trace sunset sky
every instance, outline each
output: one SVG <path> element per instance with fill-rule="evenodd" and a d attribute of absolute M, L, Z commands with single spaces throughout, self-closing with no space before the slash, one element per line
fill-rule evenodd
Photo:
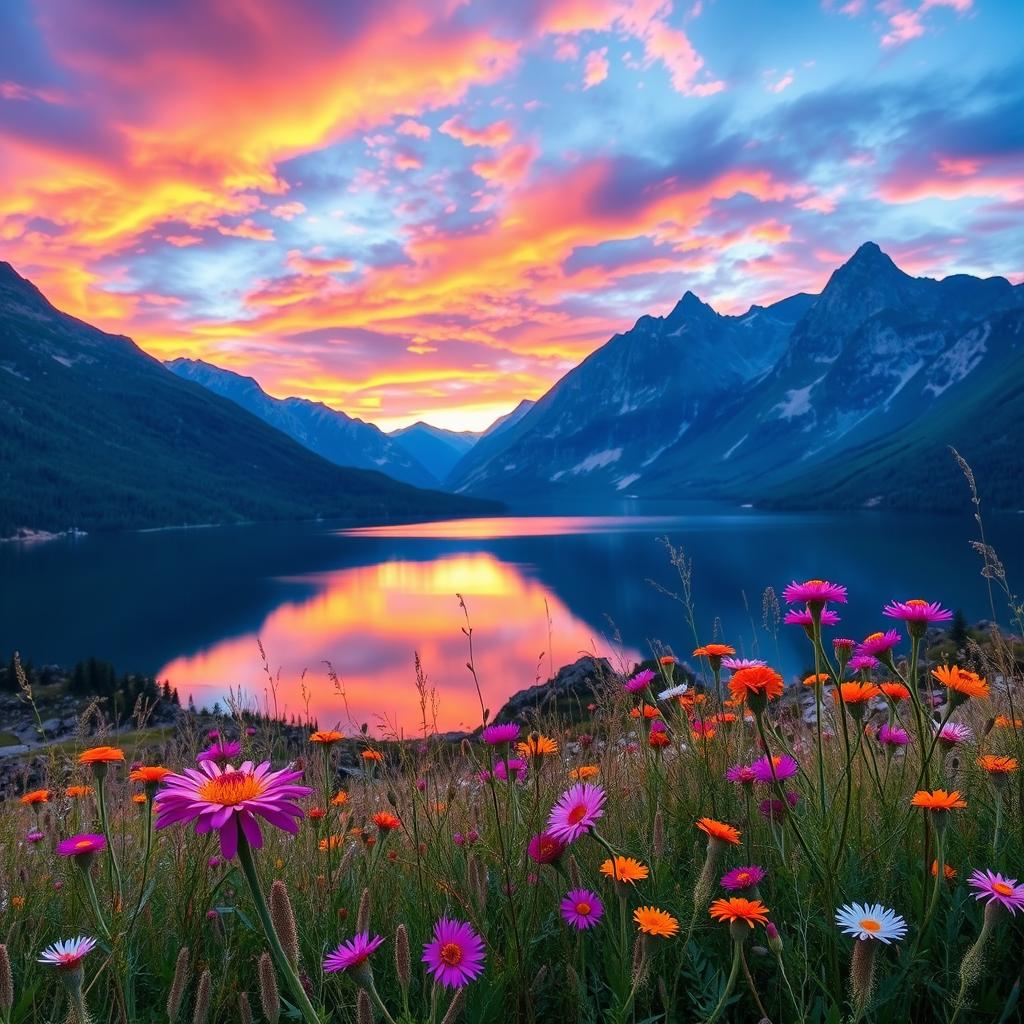
<path fill-rule="evenodd" d="M 334 0 L 6 0 L 0 7 L 0 257 L 38 284 L 55 304 L 110 331 L 128 334 L 159 358 L 192 355 L 255 376 L 273 395 L 315 398 L 389 429 L 422 418 L 447 427 L 478 429 L 525 397 L 536 398 L 572 365 L 645 312 L 665 314 L 688 287 L 726 313 L 821 285 L 862 240 L 875 239 L 909 272 L 938 276 L 957 271 L 1021 278 L 1024 261 L 1024 63 L 1019 0 L 381 0 L 371 3 Z"/>

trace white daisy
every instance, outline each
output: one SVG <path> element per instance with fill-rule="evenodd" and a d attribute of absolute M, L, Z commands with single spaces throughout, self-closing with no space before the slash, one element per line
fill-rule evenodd
<path fill-rule="evenodd" d="M 852 903 L 839 908 L 835 916 L 836 921 L 842 932 L 862 940 L 872 939 L 888 944 L 893 940 L 900 940 L 906 935 L 907 927 L 904 918 L 879 904 L 864 904 Z"/>
<path fill-rule="evenodd" d="M 681 683 L 663 691 L 658 694 L 659 700 L 666 701 L 681 696 L 687 692 L 688 688 L 688 683 Z"/>

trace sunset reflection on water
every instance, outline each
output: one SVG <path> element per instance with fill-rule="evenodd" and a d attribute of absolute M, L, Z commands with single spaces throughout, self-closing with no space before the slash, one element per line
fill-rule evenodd
<path fill-rule="evenodd" d="M 414 686 L 414 652 L 418 652 L 431 685 L 438 691 L 437 727 L 442 730 L 473 728 L 480 723 L 480 707 L 472 677 L 466 666 L 468 649 L 457 594 L 464 595 L 473 628 L 475 662 L 486 706 L 495 712 L 514 691 L 548 678 L 549 672 L 589 651 L 619 657 L 594 629 L 572 614 L 553 592 L 515 565 L 481 551 L 454 554 L 427 561 L 397 560 L 280 580 L 313 588 L 312 596 L 279 604 L 253 631 L 224 639 L 196 654 L 176 658 L 157 673 L 177 687 L 183 700 L 190 694 L 198 707 L 223 700 L 230 686 L 241 687 L 250 701 L 274 710 L 274 699 L 260 656 L 257 638 L 262 644 L 277 682 L 276 710 L 287 715 L 306 713 L 303 684 L 308 692 L 308 710 L 321 726 L 351 730 L 366 721 L 373 736 L 393 725 L 413 734 L 420 729 L 419 697 Z M 327 660 L 341 676 L 344 702 L 328 677 Z"/>

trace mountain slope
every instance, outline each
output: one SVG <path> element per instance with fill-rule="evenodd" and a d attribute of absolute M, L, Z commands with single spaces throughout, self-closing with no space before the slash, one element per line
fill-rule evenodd
<path fill-rule="evenodd" d="M 457 432 L 444 429 L 419 421 L 406 427 L 390 432 L 389 437 L 412 458 L 425 467 L 440 481 L 444 481 L 458 462 L 477 442 L 480 435 L 472 432 Z"/>
<path fill-rule="evenodd" d="M 421 487 L 436 487 L 439 481 L 377 427 L 320 403 L 298 398 L 276 399 L 267 394 L 252 377 L 243 376 L 200 360 L 180 358 L 164 364 L 174 373 L 234 402 L 251 413 L 336 465 L 377 470 L 395 479 Z"/>
<path fill-rule="evenodd" d="M 487 494 L 514 493 L 538 497 L 560 492 L 630 493 L 652 464 L 696 423 L 722 395 L 727 395 L 769 372 L 782 352 L 796 319 L 813 301 L 813 296 L 796 296 L 768 308 L 755 307 L 742 316 L 722 316 L 688 291 L 667 317 L 642 316 L 630 331 L 617 335 L 559 381 L 514 426 L 476 444 L 446 484 L 461 492 Z"/>
<path fill-rule="evenodd" d="M 177 377 L 126 338 L 112 336 L 54 309 L 35 287 L 0 262 L 0 489 L 0 537 L 22 528 L 46 530 L 124 528 L 332 516 L 376 519 L 479 513 L 490 506 L 400 484 L 375 472 L 339 469 L 228 401 Z"/>

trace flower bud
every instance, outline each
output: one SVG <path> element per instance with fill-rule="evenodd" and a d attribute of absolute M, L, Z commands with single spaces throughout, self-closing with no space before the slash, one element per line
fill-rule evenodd
<path fill-rule="evenodd" d="M 197 987 L 195 1003 L 192 1020 L 194 1024 L 206 1024 L 210 1012 L 212 979 L 209 969 L 204 969 L 199 979 Z"/>
<path fill-rule="evenodd" d="M 240 1024 L 253 1024 L 253 1019 L 252 1012 L 247 993 L 244 991 L 239 994 L 239 1016 Z"/>
<path fill-rule="evenodd" d="M 770 950 L 777 955 L 781 955 L 783 948 L 782 940 L 777 929 L 773 922 L 768 922 L 765 927 L 768 939 L 768 945 Z"/>
<path fill-rule="evenodd" d="M 270 1024 L 278 1024 L 281 1007 L 274 966 L 269 954 L 264 952 L 259 959 L 258 972 L 260 991 L 260 1000 L 263 1013 Z"/>
<path fill-rule="evenodd" d="M 369 888 L 364 888 L 361 896 L 357 914 L 356 931 L 358 933 L 367 932 L 369 928 L 371 909 L 371 900 Z"/>
<path fill-rule="evenodd" d="M 270 913 L 276 934 L 287 957 L 293 965 L 297 965 L 299 958 L 299 943 L 296 923 L 287 888 L 282 880 L 275 880 L 272 885 L 270 896 Z"/>
<path fill-rule="evenodd" d="M 395 944 L 395 958 L 396 974 L 403 993 L 408 991 L 411 981 L 411 962 L 408 932 L 404 923 L 400 923 L 396 929 Z"/>
<path fill-rule="evenodd" d="M 190 956 L 188 946 L 183 946 L 179 951 L 176 961 L 172 984 L 166 1006 L 166 1010 L 170 1023 L 174 1024 L 180 1012 L 185 989 L 187 987 L 190 975 Z"/>

